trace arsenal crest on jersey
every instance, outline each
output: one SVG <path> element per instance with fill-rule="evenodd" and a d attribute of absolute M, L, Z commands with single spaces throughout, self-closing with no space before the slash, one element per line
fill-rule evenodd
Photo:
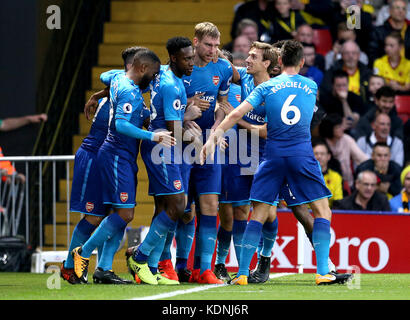
<path fill-rule="evenodd" d="M 123 203 L 125 203 L 128 199 L 128 193 L 124 192 L 121 192 L 120 194 L 120 198 Z"/>
<path fill-rule="evenodd" d="M 219 76 L 213 76 L 212 81 L 213 79 L 213 83 L 215 86 L 218 85 L 220 77 L 219 79 Z"/>
<path fill-rule="evenodd" d="M 174 180 L 173 184 L 174 184 L 175 189 L 180 190 L 181 190 L 182 185 L 180 180 Z"/>
<path fill-rule="evenodd" d="M 91 212 L 94 208 L 94 204 L 91 202 L 87 202 L 86 205 L 86 210 L 87 212 Z"/>
<path fill-rule="evenodd" d="M 236 94 L 235 97 L 238 102 L 241 103 L 241 95 L 240 94 Z"/>

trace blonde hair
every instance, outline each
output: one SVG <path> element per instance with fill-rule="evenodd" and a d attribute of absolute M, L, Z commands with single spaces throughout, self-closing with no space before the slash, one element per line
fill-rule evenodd
<path fill-rule="evenodd" d="M 256 41 L 254 41 L 251 46 L 251 49 L 258 49 L 262 50 L 262 60 L 264 61 L 268 60 L 270 61 L 270 65 L 268 66 L 267 73 L 272 74 L 274 70 L 278 63 L 278 52 L 279 50 L 271 45 L 267 43 Z"/>
<path fill-rule="evenodd" d="M 220 37 L 220 33 L 217 27 L 217 26 L 210 22 L 200 22 L 202 23 L 198 23 L 195 27 L 195 31 L 194 36 L 199 39 L 197 40 L 202 40 L 204 36 L 208 36 L 212 38 L 218 38 Z"/>

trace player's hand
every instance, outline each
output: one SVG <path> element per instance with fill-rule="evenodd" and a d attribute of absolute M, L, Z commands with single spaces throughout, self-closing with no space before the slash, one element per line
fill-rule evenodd
<path fill-rule="evenodd" d="M 92 95 L 89 99 L 85 105 L 84 109 L 84 113 L 87 120 L 90 120 L 92 116 L 98 106 L 98 101 L 94 95 Z"/>
<path fill-rule="evenodd" d="M 194 120 L 202 116 L 202 112 L 200 108 L 196 105 L 195 105 L 193 101 L 187 106 L 184 116 L 184 120 L 187 121 L 189 121 Z"/>
<path fill-rule="evenodd" d="M 210 159 L 212 162 L 214 158 L 215 148 L 216 143 L 212 134 L 211 136 L 207 141 L 203 147 L 202 147 L 200 155 L 200 164 L 203 165 L 208 157 L 210 157 Z"/>
<path fill-rule="evenodd" d="M 229 145 L 227 141 L 224 137 L 220 137 L 217 142 L 217 144 L 222 152 L 224 152 Z"/>
<path fill-rule="evenodd" d="M 198 106 L 201 111 L 203 112 L 210 108 L 210 102 L 205 100 L 201 99 L 204 94 L 204 92 L 200 93 L 199 93 L 190 98 L 190 103 L 194 102 L 194 105 Z"/>
<path fill-rule="evenodd" d="M 158 143 L 167 147 L 175 146 L 176 144 L 176 139 L 172 136 L 172 132 L 170 131 L 157 131 L 159 132 L 154 132 L 154 136 L 153 141 L 157 142 Z"/>
<path fill-rule="evenodd" d="M 202 135 L 202 130 L 198 124 L 193 121 L 185 121 L 184 123 L 185 135 L 187 135 L 189 138 L 194 137 L 201 137 Z M 190 140 L 185 140 L 185 136 L 184 136 L 184 140 L 187 141 L 192 141 Z"/>
<path fill-rule="evenodd" d="M 230 103 L 226 101 L 221 101 L 223 102 L 218 102 L 219 108 L 224 111 L 225 115 L 230 115 L 228 114 L 234 110 L 234 108 Z"/>
<path fill-rule="evenodd" d="M 42 114 L 32 115 L 28 116 L 30 123 L 35 123 L 46 122 L 48 118 L 47 114 L 43 113 Z"/>

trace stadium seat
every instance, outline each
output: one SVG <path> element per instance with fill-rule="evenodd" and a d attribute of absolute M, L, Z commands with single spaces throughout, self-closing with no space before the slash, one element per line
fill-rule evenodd
<path fill-rule="evenodd" d="M 332 49 L 333 43 L 332 37 L 330 31 L 327 29 L 314 29 L 313 38 L 313 42 L 316 48 L 316 52 L 320 54 L 325 55 Z"/>
<path fill-rule="evenodd" d="M 406 123 L 410 118 L 410 95 L 397 95 L 395 98 L 396 111 L 397 111 L 399 117 L 402 119 L 403 123 Z"/>

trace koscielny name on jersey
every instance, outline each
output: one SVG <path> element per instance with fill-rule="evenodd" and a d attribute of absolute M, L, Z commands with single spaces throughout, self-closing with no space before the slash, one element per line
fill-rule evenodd
<path fill-rule="evenodd" d="M 272 89 L 271 89 L 273 93 L 277 93 L 280 90 L 286 88 L 293 88 L 300 89 L 304 90 L 307 94 L 311 94 L 313 93 L 311 89 L 305 83 L 304 86 L 301 82 L 295 81 L 285 81 L 287 82 L 283 82 L 279 83 L 272 87 Z"/>

